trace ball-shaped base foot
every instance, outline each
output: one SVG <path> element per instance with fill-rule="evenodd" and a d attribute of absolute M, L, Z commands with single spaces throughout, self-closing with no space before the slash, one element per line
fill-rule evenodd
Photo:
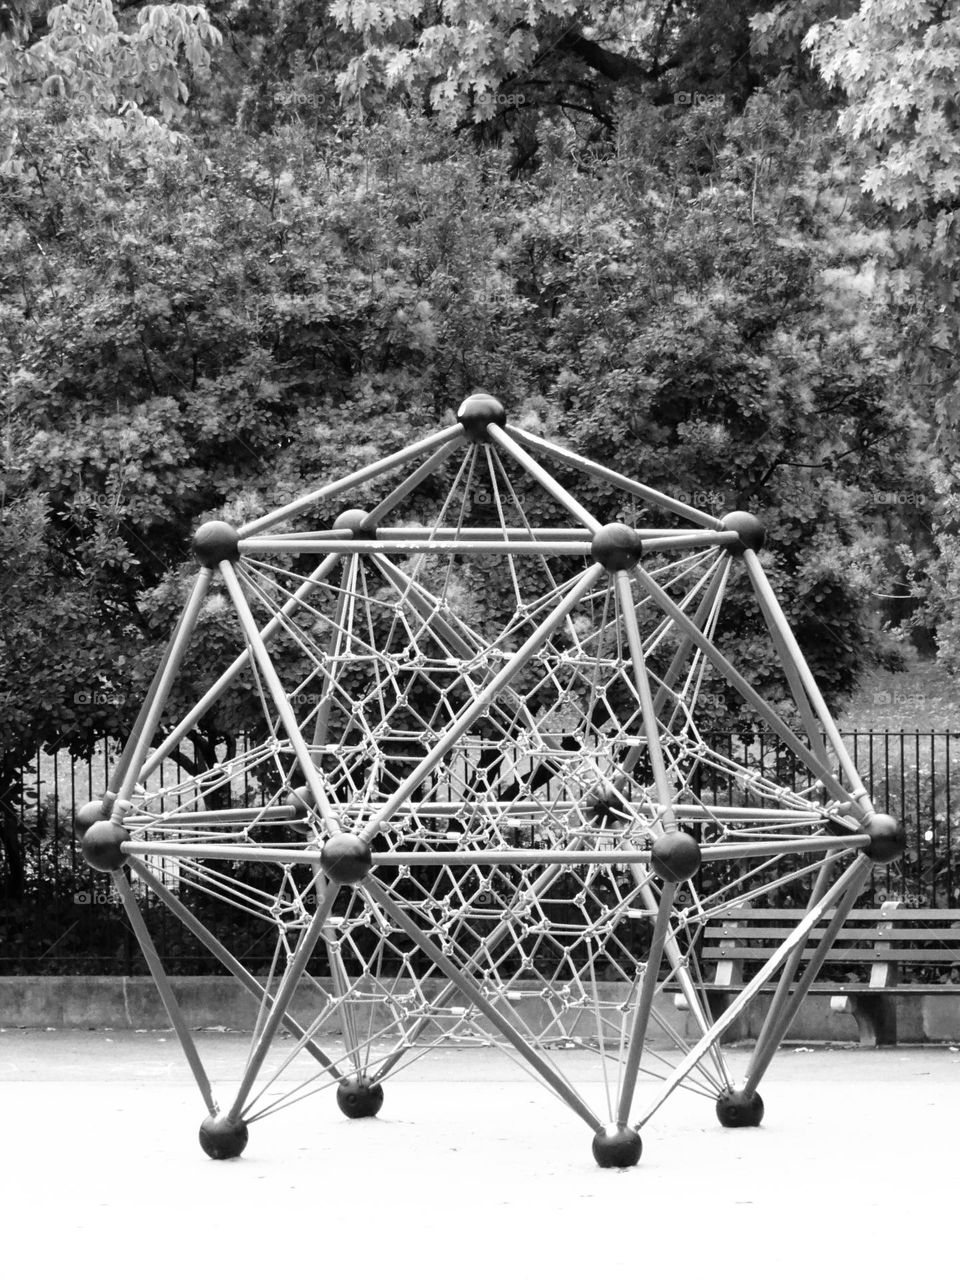
<path fill-rule="evenodd" d="M 373 1117 L 379 1113 L 384 1101 L 383 1088 L 378 1084 L 372 1084 L 363 1076 L 341 1081 L 338 1086 L 336 1098 L 338 1107 L 344 1115 L 351 1119 Z"/>
<path fill-rule="evenodd" d="M 654 840 L 651 850 L 651 867 L 666 882 L 676 884 L 688 879 L 696 873 L 701 864 L 701 852 L 699 844 L 692 836 L 683 832 L 665 833 Z"/>
<path fill-rule="evenodd" d="M 603 1168 L 627 1168 L 635 1166 L 639 1161 L 642 1151 L 642 1143 L 639 1133 L 634 1129 L 628 1126 L 608 1125 L 595 1133 L 592 1145 L 593 1155 L 598 1165 Z"/>
<path fill-rule="evenodd" d="M 198 561 L 207 568 L 215 568 L 220 562 L 225 560 L 233 562 L 239 559 L 239 534 L 231 525 L 223 521 L 208 521 L 198 528 L 193 539 L 193 551 Z"/>
<path fill-rule="evenodd" d="M 506 412 L 502 403 L 493 396 L 483 393 L 477 393 L 466 398 L 461 404 L 457 412 L 457 420 L 464 428 L 469 438 L 475 441 L 483 441 L 489 438 L 487 427 L 492 423 L 502 428 L 506 425 Z"/>
<path fill-rule="evenodd" d="M 641 560 L 642 550 L 642 542 L 636 531 L 625 524 L 613 523 L 604 526 L 595 533 L 591 545 L 591 553 L 595 561 L 610 573 L 634 567 Z"/>
<path fill-rule="evenodd" d="M 91 824 L 81 839 L 81 849 L 84 859 L 89 866 L 98 871 L 114 871 L 123 866 L 128 857 L 121 847 L 123 842 L 131 838 L 130 833 L 126 828 L 111 821 L 102 819 Z"/>
<path fill-rule="evenodd" d="M 906 851 L 906 833 L 902 824 L 889 814 L 876 813 L 870 816 L 864 824 L 864 830 L 870 838 L 870 844 L 863 850 L 872 862 L 882 865 L 895 861 Z"/>
<path fill-rule="evenodd" d="M 717 1117 L 724 1128 L 756 1127 L 760 1125 L 764 1114 L 764 1105 L 759 1093 L 748 1094 L 741 1090 L 727 1091 L 718 1098 L 716 1108 Z"/>
<path fill-rule="evenodd" d="M 200 1127 L 199 1140 L 202 1149 L 211 1159 L 220 1160 L 239 1157 L 245 1149 L 248 1139 L 248 1126 L 242 1119 L 232 1120 L 225 1115 L 206 1116 Z"/>
<path fill-rule="evenodd" d="M 335 884 L 356 884 L 366 876 L 372 865 L 369 845 L 358 836 L 342 833 L 328 839 L 322 849 L 320 860 L 323 870 Z"/>

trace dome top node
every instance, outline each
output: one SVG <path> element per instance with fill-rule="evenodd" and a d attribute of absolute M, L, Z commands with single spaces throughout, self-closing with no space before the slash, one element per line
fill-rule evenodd
<path fill-rule="evenodd" d="M 506 412 L 502 403 L 494 397 L 485 393 L 477 393 L 466 398 L 461 404 L 457 412 L 457 420 L 464 428 L 471 440 L 481 442 L 488 440 L 487 428 L 492 423 L 501 427 L 506 426 Z"/>
<path fill-rule="evenodd" d="M 196 532 L 193 539 L 193 551 L 200 564 L 208 568 L 214 568 L 224 560 L 234 562 L 239 559 L 239 535 L 236 529 L 225 521 L 215 520 L 204 523 Z"/>
<path fill-rule="evenodd" d="M 744 511 L 733 511 L 722 518 L 722 527 L 724 531 L 735 531 L 739 536 L 739 543 L 730 544 L 729 551 L 735 555 L 742 555 L 745 550 L 759 551 L 763 547 L 765 539 L 765 532 L 763 524 L 756 516 Z"/>

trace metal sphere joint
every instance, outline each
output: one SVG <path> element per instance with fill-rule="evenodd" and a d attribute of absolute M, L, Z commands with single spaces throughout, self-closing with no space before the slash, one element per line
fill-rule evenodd
<path fill-rule="evenodd" d="M 651 850 L 651 867 L 666 882 L 675 884 L 688 879 L 698 871 L 701 861 L 701 853 L 700 846 L 696 839 L 687 833 L 678 831 L 661 835 L 654 840 Z"/>
<path fill-rule="evenodd" d="M 343 512 L 333 521 L 333 530 L 349 530 L 354 538 L 375 539 L 377 530 L 369 523 L 369 513 L 359 508 L 351 508 Z"/>
<path fill-rule="evenodd" d="M 92 824 L 81 837 L 81 851 L 86 862 L 93 869 L 106 872 L 117 870 L 127 861 L 127 854 L 122 851 L 122 843 L 131 838 L 130 832 L 124 827 L 110 820 L 101 819 Z"/>
<path fill-rule="evenodd" d="M 642 550 L 642 541 L 636 531 L 628 526 L 620 523 L 611 523 L 604 526 L 594 534 L 591 546 L 592 558 L 610 573 L 634 567 L 641 560 Z"/>
<path fill-rule="evenodd" d="M 865 833 L 870 837 L 870 844 L 863 850 L 873 863 L 882 865 L 892 862 L 902 856 L 906 848 L 906 833 L 902 824 L 890 814 L 877 813 L 870 816 L 863 825 Z"/>
<path fill-rule="evenodd" d="M 234 562 L 239 559 L 239 535 L 234 527 L 224 521 L 215 520 L 204 523 L 196 532 L 193 539 L 193 550 L 197 559 L 204 567 L 215 568 L 224 560 Z"/>
<path fill-rule="evenodd" d="M 328 877 L 336 884 L 356 884 L 366 876 L 371 869 L 372 863 L 369 845 L 358 836 L 342 833 L 329 838 L 324 845 L 320 857 L 321 866 Z"/>
<path fill-rule="evenodd" d="M 466 398 L 461 404 L 457 412 L 457 419 L 472 440 L 482 442 L 489 439 L 487 428 L 492 423 L 502 428 L 506 425 L 506 412 L 501 402 L 491 395 L 484 393 L 477 393 Z"/>
<path fill-rule="evenodd" d="M 722 518 L 721 524 L 723 531 L 735 531 L 739 536 L 739 542 L 732 544 L 727 548 L 732 555 L 742 555 L 745 550 L 759 551 L 763 547 L 765 540 L 765 531 L 762 522 L 752 514 L 744 511 L 733 511 Z"/>

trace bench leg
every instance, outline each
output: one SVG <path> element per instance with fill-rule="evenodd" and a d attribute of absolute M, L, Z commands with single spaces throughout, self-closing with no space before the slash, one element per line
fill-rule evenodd
<path fill-rule="evenodd" d="M 831 998 L 831 1007 L 835 1010 L 852 1014 L 856 1020 L 861 1047 L 874 1047 L 897 1044 L 897 1022 L 895 1001 L 888 996 L 878 993 L 851 993 L 853 994 Z"/>

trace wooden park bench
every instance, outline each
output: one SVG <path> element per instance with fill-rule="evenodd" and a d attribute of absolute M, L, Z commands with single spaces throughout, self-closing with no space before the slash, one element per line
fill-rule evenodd
<path fill-rule="evenodd" d="M 897 1043 L 896 1000 L 905 995 L 951 994 L 960 999 L 960 910 L 905 908 L 896 902 L 886 902 L 882 906 L 852 910 L 828 953 L 811 994 L 830 994 L 832 1009 L 854 1014 L 862 1046 Z M 701 958 L 706 972 L 715 964 L 715 974 L 704 986 L 715 1017 L 744 986 L 744 969 L 748 980 L 757 965 L 770 958 L 806 912 L 801 908 L 732 908 L 710 920 L 704 931 Z M 810 932 L 802 955 L 807 960 L 824 932 L 829 915 Z M 866 980 L 832 979 L 830 975 L 854 969 L 867 973 Z M 775 981 L 762 990 L 775 990 Z M 945 981 L 930 980 L 931 974 Z"/>

